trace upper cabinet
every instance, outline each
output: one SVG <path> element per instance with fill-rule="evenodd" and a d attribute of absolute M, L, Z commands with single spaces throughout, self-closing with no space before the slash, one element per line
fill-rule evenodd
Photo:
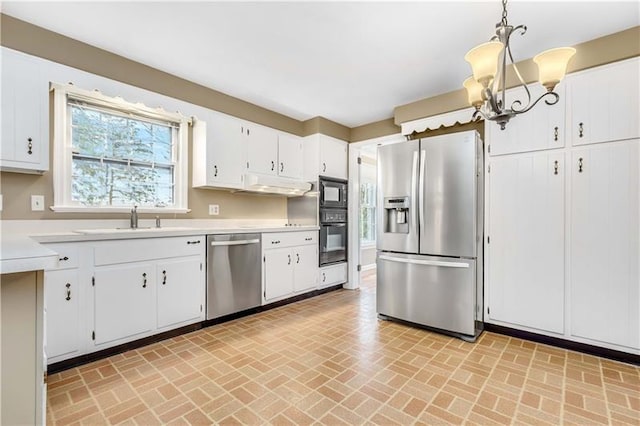
<path fill-rule="evenodd" d="M 193 132 L 193 187 L 214 187 L 239 189 L 242 187 L 247 155 L 247 139 L 244 133 L 246 128 L 240 120 L 221 114 L 210 112 L 201 120 L 195 120 Z"/>
<path fill-rule="evenodd" d="M 304 176 L 305 180 L 317 180 L 319 175 L 347 180 L 348 176 L 348 143 L 344 141 L 328 136 L 320 134 L 316 134 L 306 137 L 303 145 L 304 153 Z"/>
<path fill-rule="evenodd" d="M 565 147 L 565 108 L 566 100 L 564 84 L 560 84 L 556 90 L 560 97 L 559 101 L 552 106 L 546 105 L 542 99 L 538 105 L 528 112 L 513 118 L 502 131 L 496 123 L 488 122 L 486 126 L 490 143 L 489 150 L 491 155 L 498 155 L 561 148 Z M 526 104 L 527 96 L 524 87 L 508 90 L 505 97 L 508 107 L 516 98 Z M 538 83 L 528 86 L 532 99 L 537 99 L 546 89 Z"/>
<path fill-rule="evenodd" d="M 610 141 L 631 139 L 640 137 L 640 106 L 640 58 L 631 59 L 591 69 L 568 76 L 566 81 L 568 97 L 571 101 L 567 121 L 569 125 L 568 134 L 574 146 Z"/>
<path fill-rule="evenodd" d="M 2 72 L 1 81 L 2 88 L 1 93 L 2 121 L 0 147 L 0 170 L 30 173 L 41 173 L 49 169 L 49 118 L 48 113 L 49 91 L 48 82 L 42 71 L 41 62 L 30 56 L 4 48 L 1 48 L 1 55 Z"/>
<path fill-rule="evenodd" d="M 302 140 L 297 136 L 280 132 L 263 126 L 255 125 L 251 126 L 247 125 L 247 144 L 248 148 L 247 165 L 247 172 L 298 179 L 302 179 Z"/>

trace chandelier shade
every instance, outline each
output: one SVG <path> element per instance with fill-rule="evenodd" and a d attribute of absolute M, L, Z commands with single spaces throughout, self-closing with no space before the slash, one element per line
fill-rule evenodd
<path fill-rule="evenodd" d="M 532 60 L 538 65 L 539 81 L 549 91 L 553 91 L 555 87 L 563 78 L 565 76 L 568 63 L 571 58 L 576 52 L 575 48 L 567 47 L 563 48 L 556 48 L 545 51 L 535 56 Z"/>
<path fill-rule="evenodd" d="M 575 48 L 567 47 L 551 49 L 537 55 L 532 59 L 538 66 L 538 80 L 547 90 L 535 100 L 531 99 L 531 94 L 514 61 L 510 46 L 511 36 L 518 31 L 523 36 L 527 30 L 525 25 L 511 26 L 507 20 L 507 0 L 502 0 L 503 11 L 501 20 L 496 26 L 495 34 L 490 40 L 475 47 L 468 51 L 464 58 L 471 66 L 473 75 L 462 84 L 467 90 L 469 103 L 475 107 L 474 119 L 480 116 L 488 120 L 497 122 L 503 130 L 511 118 L 530 110 L 544 97 L 546 105 L 553 105 L 558 102 L 559 96 L 554 90 L 566 73 L 569 60 L 573 57 L 576 52 Z M 526 95 L 526 99 L 515 99 L 510 105 L 506 105 L 506 86 L 507 62 L 508 60 Z"/>
<path fill-rule="evenodd" d="M 504 44 L 498 41 L 491 41 L 479 45 L 469 51 L 465 56 L 465 60 L 471 65 L 474 79 L 484 87 L 487 88 L 495 76 L 498 69 L 499 57 L 504 48 Z"/>

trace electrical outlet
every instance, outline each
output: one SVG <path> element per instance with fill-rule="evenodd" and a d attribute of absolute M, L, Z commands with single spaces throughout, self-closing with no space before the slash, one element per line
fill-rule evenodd
<path fill-rule="evenodd" d="M 219 215 L 219 205 L 215 204 L 210 204 L 209 207 L 209 215 Z"/>
<path fill-rule="evenodd" d="M 31 210 L 34 211 L 44 211 L 44 196 L 42 195 L 31 195 Z"/>

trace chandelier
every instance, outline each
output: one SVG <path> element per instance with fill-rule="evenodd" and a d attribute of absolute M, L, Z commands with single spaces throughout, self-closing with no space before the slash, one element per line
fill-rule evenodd
<path fill-rule="evenodd" d="M 467 91 L 470 104 L 475 107 L 474 119 L 480 115 L 485 119 L 497 122 L 503 131 L 509 119 L 530 110 L 544 97 L 546 105 L 554 105 L 559 101 L 559 95 L 553 91 L 555 87 L 565 75 L 569 60 L 575 54 L 576 50 L 570 47 L 556 48 L 545 51 L 535 56 L 532 60 L 538 65 L 539 82 L 546 88 L 546 92 L 533 101 L 529 90 L 514 62 L 509 42 L 511 35 L 515 32 L 525 35 L 527 29 L 525 25 L 512 26 L 507 23 L 507 0 L 502 0 L 502 20 L 496 24 L 496 35 L 488 42 L 479 45 L 472 49 L 465 55 L 465 59 L 472 67 L 473 76 L 465 80 L 463 84 Z M 527 99 L 526 105 L 520 100 L 515 100 L 508 108 L 505 101 L 507 59 L 509 60 L 518 79 L 525 90 Z"/>

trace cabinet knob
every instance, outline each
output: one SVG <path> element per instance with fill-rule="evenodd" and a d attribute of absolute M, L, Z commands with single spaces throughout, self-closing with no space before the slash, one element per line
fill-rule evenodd
<path fill-rule="evenodd" d="M 583 136 L 584 131 L 584 127 L 582 122 L 580 122 L 579 125 L 579 137 L 582 138 Z"/>
<path fill-rule="evenodd" d="M 33 141 L 31 137 L 30 137 L 26 140 L 28 140 L 28 149 L 27 153 L 30 155 L 32 155 Z"/>
<path fill-rule="evenodd" d="M 322 275 L 323 277 L 322 282 L 325 282 L 326 280 L 326 273 L 323 272 Z"/>
<path fill-rule="evenodd" d="M 214 177 L 217 177 L 218 173 L 218 170 L 217 165 L 214 165 Z"/>
<path fill-rule="evenodd" d="M 583 172 L 583 158 L 579 158 L 578 165 L 578 172 L 581 173 Z"/>
<path fill-rule="evenodd" d="M 298 253 L 296 253 L 297 261 L 296 259 L 296 264 L 299 264 L 300 262 L 300 257 Z"/>
<path fill-rule="evenodd" d="M 558 172 L 559 164 L 557 160 L 554 163 L 554 175 L 558 175 Z"/>
<path fill-rule="evenodd" d="M 192 241 L 187 241 L 188 246 L 189 245 L 194 244 L 200 244 L 201 241 L 199 240 L 196 240 Z"/>
<path fill-rule="evenodd" d="M 147 284 L 147 274 L 145 273 L 142 274 L 143 279 L 143 283 L 142 287 L 145 288 L 146 288 Z"/>
<path fill-rule="evenodd" d="M 284 168 L 284 165 L 282 161 L 280 164 L 280 172 L 283 172 Z"/>
<path fill-rule="evenodd" d="M 166 285 L 167 277 L 166 270 L 164 270 L 162 271 L 163 277 L 162 285 Z"/>
<path fill-rule="evenodd" d="M 323 164 L 323 170 L 321 171 L 326 172 L 326 164 L 325 162 L 321 163 Z"/>
<path fill-rule="evenodd" d="M 66 286 L 66 296 L 65 300 L 70 301 L 71 299 L 71 291 L 70 289 L 71 285 L 70 283 L 66 283 L 65 288 Z"/>
<path fill-rule="evenodd" d="M 291 256 L 292 255 L 288 254 L 288 263 L 286 264 L 290 265 L 291 263 Z"/>
<path fill-rule="evenodd" d="M 558 131 L 559 129 L 557 125 L 555 128 L 554 126 L 554 141 L 558 141 Z"/>
<path fill-rule="evenodd" d="M 274 161 L 271 161 L 271 171 L 274 171 L 275 169 L 275 165 Z"/>
<path fill-rule="evenodd" d="M 59 261 L 65 261 L 69 260 L 68 256 L 63 256 L 65 257 L 59 258 Z"/>

